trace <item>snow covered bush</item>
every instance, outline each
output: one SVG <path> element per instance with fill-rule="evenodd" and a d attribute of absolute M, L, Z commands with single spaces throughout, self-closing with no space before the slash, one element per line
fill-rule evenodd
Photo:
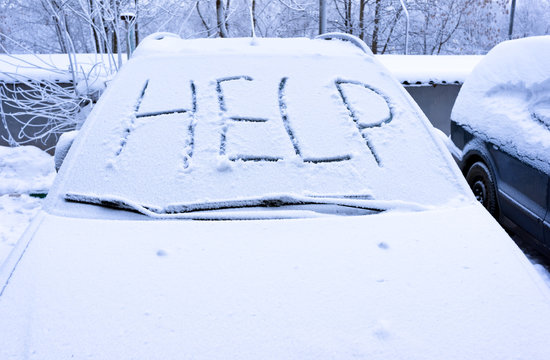
<path fill-rule="evenodd" d="M 56 54 L 54 55 L 4 55 L 0 57 L 0 143 L 12 146 L 32 144 L 47 150 L 52 150 L 61 134 L 79 128 L 106 85 L 117 69 L 116 60 L 110 55 L 103 56 L 83 54 L 79 55 Z"/>

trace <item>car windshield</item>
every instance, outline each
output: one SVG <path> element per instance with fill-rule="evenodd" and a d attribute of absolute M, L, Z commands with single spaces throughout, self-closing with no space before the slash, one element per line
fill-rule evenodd
<path fill-rule="evenodd" d="M 418 113 L 400 86 L 375 59 L 360 54 L 349 44 L 343 48 L 354 56 L 344 56 L 333 50 L 328 57 L 314 54 L 298 56 L 252 54 L 248 56 L 233 54 L 206 56 L 197 55 L 137 58 L 127 64 L 113 83 L 83 129 L 82 137 L 61 191 L 74 199 L 114 198 L 151 209 L 181 208 L 220 203 L 238 203 L 240 199 L 320 197 L 342 198 L 357 197 L 374 200 L 397 200 L 427 205 L 444 204 L 459 193 L 455 175 L 430 134 L 427 123 Z M 321 48 L 333 42 L 317 40 Z"/>

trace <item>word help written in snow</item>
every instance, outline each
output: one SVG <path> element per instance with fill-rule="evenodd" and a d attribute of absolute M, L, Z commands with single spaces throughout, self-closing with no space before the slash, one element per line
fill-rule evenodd
<path fill-rule="evenodd" d="M 340 116 L 331 116 L 322 112 L 327 109 L 320 106 L 299 106 L 287 102 L 289 78 L 280 79 L 278 86 L 266 86 L 265 82 L 255 80 L 248 76 L 234 76 L 217 79 L 216 89 L 218 104 L 222 117 L 222 122 L 219 146 L 219 154 L 227 157 L 232 161 L 262 161 L 275 162 L 291 155 L 297 156 L 305 163 L 327 163 L 351 160 L 351 154 L 335 152 L 331 154 L 319 147 L 312 146 L 308 138 L 323 136 L 332 137 L 332 131 L 319 132 L 323 119 L 327 122 L 342 121 Z M 340 106 L 345 106 L 347 121 L 351 120 L 378 165 L 382 164 L 375 147 L 369 139 L 366 130 L 381 126 L 392 121 L 393 115 L 390 101 L 378 90 L 361 82 L 345 80 L 335 80 L 334 84 L 340 99 Z M 196 122 L 194 117 L 197 110 L 197 90 L 194 82 L 190 81 L 189 86 L 190 102 L 187 107 L 178 107 L 166 110 L 149 90 L 151 81 L 147 81 L 135 106 L 135 119 L 146 118 L 169 114 L 182 113 L 188 114 L 191 119 L 187 128 L 186 152 L 184 164 L 186 168 L 194 152 Z M 130 124 L 121 142 L 120 148 L 116 155 L 121 154 L 134 125 Z M 141 107 L 141 103 L 158 104 L 154 106 Z M 323 99 L 313 99 L 318 105 Z M 311 152 L 325 152 L 320 155 Z"/>

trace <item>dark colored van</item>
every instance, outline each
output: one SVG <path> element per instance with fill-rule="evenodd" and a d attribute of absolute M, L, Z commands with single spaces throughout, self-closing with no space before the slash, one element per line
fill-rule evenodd
<path fill-rule="evenodd" d="M 457 98 L 451 117 L 451 139 L 459 151 L 457 161 L 476 197 L 495 218 L 506 228 L 531 241 L 546 254 L 550 256 L 550 215 L 548 211 L 550 200 L 549 184 L 550 160 L 550 36 L 507 41 L 497 46 L 483 59 L 466 80 Z"/>

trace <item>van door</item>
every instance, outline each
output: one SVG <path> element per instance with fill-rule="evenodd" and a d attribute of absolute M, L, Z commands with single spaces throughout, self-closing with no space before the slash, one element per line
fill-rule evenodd
<path fill-rule="evenodd" d="M 547 209 L 545 218 L 543 224 L 544 239 L 544 243 L 542 244 L 548 251 L 550 254 L 550 210 L 549 212 L 550 204 L 550 176 L 547 176 Z"/>
<path fill-rule="evenodd" d="M 516 158 L 505 153 L 495 146 L 489 145 L 488 149 L 494 160 L 496 168 L 500 210 L 501 214 L 507 218 L 535 238 L 542 242 L 544 237 L 542 224 L 547 212 L 548 196 L 548 176 L 544 173 L 530 166 Z"/>

